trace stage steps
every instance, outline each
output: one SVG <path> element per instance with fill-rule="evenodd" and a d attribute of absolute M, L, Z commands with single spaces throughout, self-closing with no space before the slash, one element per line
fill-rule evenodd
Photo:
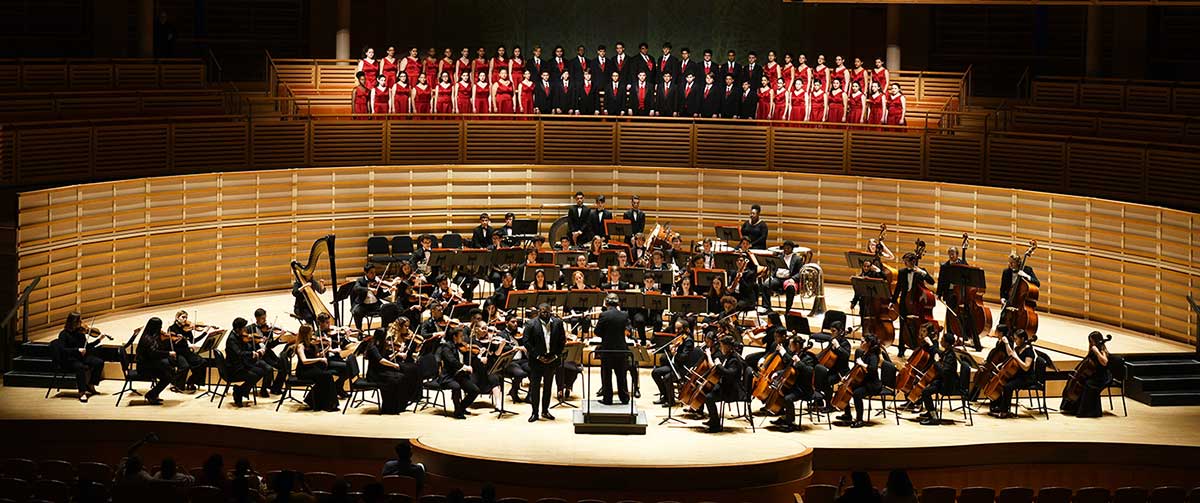
<path fill-rule="evenodd" d="M 38 342 L 27 342 L 18 346 L 18 355 L 13 361 L 12 369 L 4 374 L 3 386 L 18 387 L 47 388 L 52 384 L 54 378 L 53 365 L 50 355 L 50 347 L 48 343 Z M 96 350 L 106 362 L 103 376 L 107 379 L 120 378 L 121 374 L 116 358 L 115 348 L 101 347 Z M 75 390 L 74 374 L 59 378 L 57 384 L 67 390 Z"/>
<path fill-rule="evenodd" d="M 637 410 L 635 406 L 616 404 L 606 405 L 597 400 L 591 400 L 581 409 L 573 410 L 573 421 L 576 434 L 602 434 L 645 435 L 648 424 L 648 418 L 645 412 Z"/>
<path fill-rule="evenodd" d="M 1154 406 L 1200 405 L 1200 359 L 1192 355 L 1176 353 L 1172 354 L 1137 354 L 1123 355 L 1126 362 L 1125 393 L 1129 398 Z"/>

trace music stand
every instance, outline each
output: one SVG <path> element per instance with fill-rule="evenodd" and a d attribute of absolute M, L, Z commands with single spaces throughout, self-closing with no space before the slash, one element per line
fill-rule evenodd
<path fill-rule="evenodd" d="M 544 291 L 539 291 L 537 297 L 539 305 L 545 303 L 555 307 L 565 305 L 569 293 L 565 290 L 546 290 Z"/>
<path fill-rule="evenodd" d="M 617 265 L 618 259 L 618 254 L 616 251 L 608 250 L 604 250 L 598 255 L 597 262 L 598 267 L 605 268 Z"/>
<path fill-rule="evenodd" d="M 787 312 L 785 319 L 786 329 L 790 332 L 811 335 L 811 330 L 808 319 L 802 313 L 794 312 Z"/>
<path fill-rule="evenodd" d="M 739 242 L 742 236 L 740 226 L 732 225 L 716 225 L 714 228 L 716 237 L 728 243 L 735 243 Z"/>
<path fill-rule="evenodd" d="M 565 382 L 565 378 L 567 370 L 565 365 L 568 361 L 582 365 L 584 343 L 568 343 L 564 348 L 561 358 L 561 362 L 556 372 L 562 374 L 556 375 L 556 379 L 561 379 L 561 382 Z M 564 400 L 566 393 L 560 394 L 556 393 L 557 399 L 556 403 L 549 408 L 557 408 L 563 406 L 571 408 L 578 408 L 578 406 Z M 585 395 L 584 400 L 589 399 Z"/>
<path fill-rule="evenodd" d="M 598 289 L 588 289 L 586 290 L 571 290 L 567 292 L 564 308 L 569 309 L 584 311 L 588 310 L 600 304 L 605 294 Z"/>
<path fill-rule="evenodd" d="M 868 253 L 855 250 L 850 250 L 845 252 L 845 256 L 848 266 L 856 271 L 861 270 L 863 262 L 873 261 L 875 259 L 875 255 L 871 253 Z"/>
<path fill-rule="evenodd" d="M 643 293 L 642 297 L 643 303 L 643 308 L 649 311 L 664 311 L 668 308 L 669 302 L 669 298 L 667 295 L 660 293 Z"/>
<path fill-rule="evenodd" d="M 525 283 L 532 284 L 538 270 L 544 271 L 547 285 L 558 282 L 561 275 L 561 271 L 556 265 L 546 264 L 527 264 L 523 269 L 524 271 L 521 280 Z"/>
<path fill-rule="evenodd" d="M 646 269 L 633 267 L 623 267 L 619 269 L 621 280 L 636 285 L 640 287 L 643 284 L 646 273 Z"/>
<path fill-rule="evenodd" d="M 504 388 L 505 379 L 501 373 L 512 361 L 517 351 L 516 349 L 511 349 L 501 354 L 493 356 L 493 361 L 489 366 L 488 375 L 497 375 L 500 377 L 499 382 L 500 389 L 499 408 L 494 407 L 493 413 L 498 414 L 497 418 L 503 418 L 506 414 L 515 415 L 518 413 L 505 410 L 504 397 L 505 397 Z"/>
<path fill-rule="evenodd" d="M 510 247 L 508 248 L 499 248 L 492 252 L 492 264 L 497 266 L 517 264 L 523 263 L 528 250 L 517 247 Z"/>
<path fill-rule="evenodd" d="M 647 270 L 646 274 L 651 275 L 663 290 L 669 291 L 670 290 L 669 286 L 674 284 L 674 273 L 670 270 L 665 269 L 661 270 Z M 662 285 L 668 285 L 665 287 Z"/>
<path fill-rule="evenodd" d="M 693 252 L 679 249 L 674 250 L 674 263 L 680 270 L 684 270 L 688 268 Z"/>
<path fill-rule="evenodd" d="M 539 234 L 539 221 L 536 219 L 514 219 L 512 224 L 513 234 L 516 235 L 535 235 Z"/>
<path fill-rule="evenodd" d="M 698 288 L 709 288 L 712 284 L 713 278 L 720 277 L 727 286 L 726 270 L 722 269 L 693 269 L 695 277 L 692 285 Z"/>
<path fill-rule="evenodd" d="M 679 296 L 673 296 L 669 298 L 669 310 L 674 313 L 693 314 L 702 313 L 707 311 L 707 300 L 705 297 L 696 295 L 681 295 Z"/>
<path fill-rule="evenodd" d="M 859 299 L 860 313 L 863 311 L 866 306 L 870 306 L 873 299 L 880 298 L 890 298 L 891 294 L 888 290 L 887 282 L 883 279 L 858 276 L 853 276 L 851 280 L 854 292 Z M 875 316 L 877 313 L 868 313 L 866 314 L 860 314 L 860 319 Z"/>
<path fill-rule="evenodd" d="M 751 251 L 757 261 L 759 266 L 767 267 L 773 274 L 775 270 L 782 269 L 787 269 L 787 266 L 781 257 L 772 253 L 761 253 Z"/>
<path fill-rule="evenodd" d="M 642 308 L 644 303 L 643 301 L 644 295 L 640 292 L 612 291 L 617 295 L 620 300 L 621 306 L 624 310 Z"/>
<path fill-rule="evenodd" d="M 429 267 L 440 267 L 442 268 L 458 265 L 456 259 L 458 249 L 448 248 L 435 248 L 429 251 Z"/>
<path fill-rule="evenodd" d="M 738 257 L 742 255 L 740 252 L 731 252 L 727 251 L 725 252 L 718 252 L 714 253 L 713 262 L 714 267 L 718 269 L 731 270 L 736 269 L 736 261 Z"/>
<path fill-rule="evenodd" d="M 540 249 L 537 251 L 537 255 L 536 259 L 538 264 L 556 264 L 555 260 L 557 254 L 563 252 L 546 249 Z"/>
<path fill-rule="evenodd" d="M 602 275 L 600 269 L 595 267 L 562 267 L 562 276 L 566 278 L 567 284 L 573 286 L 573 277 L 575 272 L 578 271 L 583 272 L 585 285 L 598 285 L 602 279 Z"/>
<path fill-rule="evenodd" d="M 605 232 L 610 236 L 621 236 L 622 238 L 626 238 L 632 235 L 632 225 L 631 221 L 623 219 L 605 219 L 604 224 Z"/>
<path fill-rule="evenodd" d="M 986 289 L 986 279 L 985 272 L 982 268 L 965 264 L 952 264 L 942 268 L 939 272 L 940 277 L 945 278 L 947 282 L 957 293 L 958 302 L 966 303 L 966 288 L 979 288 Z M 963 309 L 955 313 L 962 322 L 959 324 L 963 332 L 967 331 L 965 327 L 969 324 L 971 314 L 969 309 Z M 981 347 L 978 333 L 972 333 L 971 337 L 976 347 Z M 966 342 L 965 334 L 955 334 Z M 960 306 L 952 306 L 952 311 Z"/>
<path fill-rule="evenodd" d="M 492 258 L 493 252 L 486 249 L 463 249 L 458 251 L 458 260 L 461 261 L 461 265 L 469 267 L 487 266 L 492 264 Z"/>
<path fill-rule="evenodd" d="M 574 266 L 576 262 L 576 257 L 581 255 L 586 257 L 587 253 L 582 251 L 556 251 L 553 256 L 553 263 L 560 266 Z"/>
<path fill-rule="evenodd" d="M 506 300 L 506 309 L 525 309 L 537 307 L 537 291 L 509 291 Z"/>

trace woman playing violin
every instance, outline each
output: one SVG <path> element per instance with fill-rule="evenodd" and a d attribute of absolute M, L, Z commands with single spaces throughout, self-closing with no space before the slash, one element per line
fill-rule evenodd
<path fill-rule="evenodd" d="M 472 378 L 472 368 L 467 358 L 471 356 L 469 352 L 464 355 L 464 349 L 470 349 L 463 331 L 456 327 L 450 327 L 444 341 L 437 350 L 436 357 L 440 370 L 437 380 L 442 387 L 450 389 L 454 408 L 452 415 L 455 419 L 465 419 L 468 406 L 473 403 L 479 394 L 479 390 Z"/>
<path fill-rule="evenodd" d="M 194 391 L 204 384 L 206 379 L 206 361 L 193 351 L 190 345 L 196 338 L 196 331 L 202 329 L 207 332 L 206 327 L 188 320 L 188 312 L 181 310 L 176 313 L 175 321 L 167 330 L 180 338 L 179 343 L 175 345 L 175 350 L 178 354 L 179 371 L 173 384 L 172 391 L 178 392 L 183 391 Z"/>
<path fill-rule="evenodd" d="M 1017 373 L 1003 385 L 1000 397 L 992 402 L 989 407 L 989 415 L 1000 418 L 1009 418 L 1014 416 L 1010 410 L 1013 391 L 1018 388 L 1028 386 L 1034 379 L 1033 371 L 1036 355 L 1026 330 L 1016 329 L 1011 338 L 1003 336 L 999 342 L 1006 351 L 1010 358 L 1014 359 L 1018 366 Z"/>
<path fill-rule="evenodd" d="M 297 342 L 296 355 L 299 361 L 296 370 L 298 377 L 313 383 L 304 399 L 304 403 L 313 411 L 339 411 L 339 406 L 337 392 L 333 379 L 335 371 L 330 368 L 330 363 L 326 356 L 328 347 L 316 337 L 311 326 L 305 325 L 300 327 L 297 336 Z"/>
<path fill-rule="evenodd" d="M 163 330 L 162 320 L 156 317 L 151 317 L 143 328 L 136 349 L 137 369 L 140 375 L 151 378 L 154 382 L 154 386 L 145 396 L 146 402 L 151 405 L 161 405 L 160 393 L 176 378 L 176 363 L 178 354 L 175 349 L 179 336 L 171 334 Z"/>
<path fill-rule="evenodd" d="M 98 394 L 96 387 L 102 379 L 104 360 L 94 354 L 94 351 L 99 344 L 100 338 L 92 342 L 87 341 L 87 335 L 101 335 L 98 331 L 84 325 L 80 313 L 72 312 L 67 315 L 64 327 L 58 336 L 58 342 L 61 346 L 59 357 L 62 368 L 70 369 L 75 373 L 77 388 L 79 392 L 79 401 L 87 403 L 89 396 Z"/>
<path fill-rule="evenodd" d="M 380 308 L 381 326 L 372 333 L 369 340 L 364 342 L 363 356 L 368 363 L 366 378 L 378 386 L 380 395 L 380 413 L 385 414 L 398 414 L 406 409 L 412 397 L 411 391 L 405 392 L 406 383 L 410 388 L 413 380 L 418 378 L 414 364 L 406 374 L 401 364 L 410 357 L 407 335 L 407 318 L 400 317 L 398 306 L 389 303 Z"/>

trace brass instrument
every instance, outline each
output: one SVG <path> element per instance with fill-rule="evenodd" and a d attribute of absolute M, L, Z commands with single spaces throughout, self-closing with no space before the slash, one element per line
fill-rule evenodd
<path fill-rule="evenodd" d="M 825 292 L 823 278 L 823 270 L 818 264 L 810 262 L 803 265 L 800 270 L 800 280 L 798 286 L 798 296 L 802 299 L 809 298 L 813 299 L 812 308 L 809 315 L 814 316 L 826 312 Z"/>

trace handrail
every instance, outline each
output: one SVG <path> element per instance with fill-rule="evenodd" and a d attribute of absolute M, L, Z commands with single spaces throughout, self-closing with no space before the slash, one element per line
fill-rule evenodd
<path fill-rule="evenodd" d="M 1064 107 L 1041 106 L 1033 104 L 1020 104 L 1010 107 L 1014 111 L 1043 112 L 1065 115 L 1070 115 L 1090 117 L 1134 119 L 1153 121 L 1171 120 L 1178 121 L 1200 121 L 1200 116 L 1179 114 L 1150 113 L 1119 111 L 1113 111 L 1097 109 Z"/>
<path fill-rule="evenodd" d="M 1029 88 L 1032 84 L 1032 75 L 1030 66 L 1026 66 L 1016 85 L 1017 89 L 1017 98 L 1024 100 L 1029 98 L 1031 93 Z"/>
<path fill-rule="evenodd" d="M 1194 81 L 1177 81 L 1155 80 L 1126 79 L 1099 77 L 1070 76 L 1037 76 L 1030 81 L 1040 81 L 1107 84 L 1132 85 L 1178 87 L 1200 88 L 1200 82 Z"/>

